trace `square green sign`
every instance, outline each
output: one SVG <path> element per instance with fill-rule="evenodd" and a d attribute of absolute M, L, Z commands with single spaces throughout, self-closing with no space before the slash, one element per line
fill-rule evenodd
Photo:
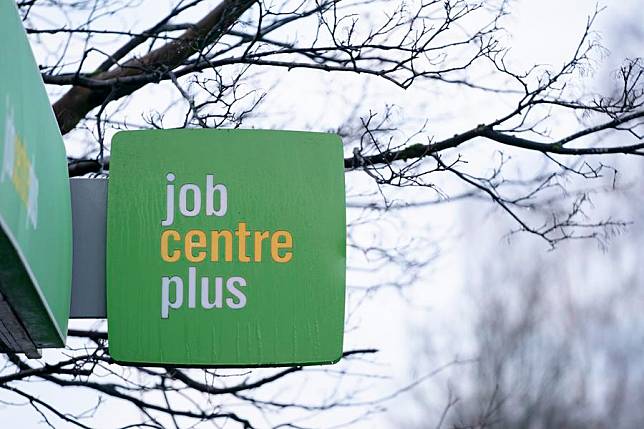
<path fill-rule="evenodd" d="M 330 363 L 339 360 L 342 351 L 345 285 L 345 208 L 343 154 L 340 137 L 331 134 L 282 131 L 241 130 L 149 130 L 120 132 L 113 137 L 109 180 L 107 254 L 107 307 L 110 354 L 120 362 L 204 366 L 247 366 Z"/>
<path fill-rule="evenodd" d="M 0 352 L 13 351 L 35 356 L 37 348 L 65 346 L 70 304 L 72 268 L 72 238 L 71 205 L 67 162 L 64 144 L 15 2 L 0 0 Z"/>

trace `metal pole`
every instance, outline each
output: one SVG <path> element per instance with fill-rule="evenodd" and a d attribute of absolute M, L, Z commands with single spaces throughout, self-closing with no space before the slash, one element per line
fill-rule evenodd
<path fill-rule="evenodd" d="M 106 293 L 105 270 L 108 178 L 70 178 L 72 208 L 73 240 L 72 290 L 70 314 L 70 318 L 106 318 Z"/>

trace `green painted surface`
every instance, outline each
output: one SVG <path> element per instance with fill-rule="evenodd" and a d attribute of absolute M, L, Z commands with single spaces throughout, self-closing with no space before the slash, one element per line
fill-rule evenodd
<path fill-rule="evenodd" d="M 279 131 L 238 130 L 154 130 L 120 132 L 113 138 L 108 203 L 107 302 L 110 355 L 121 362 L 186 365 L 239 366 L 331 363 L 339 359 L 342 352 L 345 282 L 345 205 L 342 145 L 339 137 L 331 134 Z M 227 231 L 231 231 L 231 261 L 227 261 Z M 186 249 L 186 236 L 194 231 L 187 241 L 196 247 Z M 173 185 L 173 197 L 168 198 L 168 185 Z M 168 210 L 168 200 L 173 201 L 173 210 Z M 207 175 L 213 176 L 209 186 Z"/>
<path fill-rule="evenodd" d="M 0 225 L 3 231 L 0 235 L 0 290 L 18 315 L 33 341 L 39 347 L 55 347 L 64 345 L 69 313 L 72 249 L 70 193 L 64 145 L 41 78 L 14 2 L 7 0 L 0 0 L 0 105 Z"/>

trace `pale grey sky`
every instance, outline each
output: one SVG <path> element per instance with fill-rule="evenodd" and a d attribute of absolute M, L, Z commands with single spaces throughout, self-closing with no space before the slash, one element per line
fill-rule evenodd
<path fill-rule="evenodd" d="M 344 348 L 378 347 L 377 364 L 352 364 L 350 370 L 375 372 L 386 379 L 346 380 L 340 388 L 359 389 L 362 402 L 383 397 L 414 381 L 415 359 L 429 359 L 420 366 L 425 371 L 440 367 L 451 360 L 459 349 L 468 357 L 468 329 L 459 330 L 458 322 L 468 318 L 468 309 L 461 304 L 467 295 L 464 289 L 469 268 L 484 263 L 481 248 L 491 253 L 503 240 L 503 229 L 484 231 L 475 238 L 462 236 L 469 230 L 460 206 L 450 204 L 434 208 L 404 211 L 392 221 L 376 222 L 370 227 L 356 228 L 356 236 L 368 239 L 374 231 L 369 228 L 391 227 L 379 237 L 393 242 L 423 235 L 431 241 L 440 240 L 441 256 L 422 275 L 414 285 L 402 293 L 394 289 L 383 289 L 366 299 L 351 317 Z M 511 7 L 512 15 L 507 21 L 508 43 L 512 45 L 511 60 L 515 65 L 550 64 L 556 66 L 569 56 L 582 33 L 587 17 L 595 8 L 595 1 L 519 0 Z M 314 81 L 307 72 L 293 71 L 281 81 L 270 74 L 257 82 L 277 83 L 268 99 L 277 115 L 258 119 L 257 123 L 268 127 L 311 128 L 317 123 L 321 131 L 338 123 L 350 112 L 350 102 L 361 95 L 362 79 L 346 75 L 318 75 Z M 436 95 L 431 88 L 404 92 L 376 79 L 368 79 L 369 101 L 378 107 L 391 103 L 399 106 L 401 121 L 411 130 L 427 115 L 438 134 L 463 130 L 484 121 L 492 112 L 505 108 L 504 99 L 491 100 L 487 94 L 473 95 L 467 100 L 459 100 L 460 93 L 446 88 Z M 616 55 L 605 57 L 614 68 L 618 57 L 641 55 L 642 47 L 627 30 L 631 22 L 644 22 L 640 1 L 630 0 L 619 2 L 606 2 L 607 9 L 599 15 L 596 28 L 605 47 Z M 42 382 L 34 383 L 30 390 L 66 410 L 72 403 L 75 410 L 92 407 L 97 398 L 83 389 L 61 389 Z M 373 415 L 350 426 L 357 428 L 396 427 L 401 420 L 409 421 L 409 413 L 420 413 L 416 405 L 407 409 L 412 394 L 405 394 L 382 405 L 392 407 L 391 411 Z M 140 120 L 140 113 L 147 110 L 172 91 L 169 85 L 145 88 L 127 105 L 126 116 L 134 122 Z M 0 420 L 11 427 L 45 427 L 40 417 L 28 406 L 18 407 L 0 404 Z M 107 428 L 126 423 L 136 410 L 112 401 L 102 407 L 89 424 Z M 351 410 L 341 410 L 302 422 L 306 426 L 328 427 L 352 419 L 356 414 Z M 430 326 L 436 353 L 431 358 L 415 355 L 419 339 L 414 336 L 423 324 Z M 292 389 L 300 395 L 322 395 L 332 388 L 326 382 L 313 376 L 305 383 L 297 382 Z M 349 196 L 373 188 L 361 173 L 347 173 L 346 178 Z M 78 132 L 66 138 L 68 153 L 81 156 L 86 150 L 87 133 Z M 347 281 L 349 288 L 362 285 L 371 278 L 359 271 L 349 271 Z M 130 22 L 150 23 L 162 8 L 152 8 L 145 16 L 131 16 Z M 358 254 L 349 251 L 349 265 L 369 266 Z M 402 274 L 394 270 L 386 270 L 375 275 L 396 277 Z M 14 402 L 23 401 L 2 392 L 0 400 Z M 362 214 L 357 210 L 348 210 L 349 223 Z M 326 88 L 343 88 L 342 94 L 327 95 Z M 473 252 L 472 239 L 487 243 Z M 61 351 L 45 351 L 45 359 L 60 355 Z M 572 126 L 568 119 L 559 124 L 562 130 Z M 70 326 L 87 326 L 86 322 L 73 321 Z M 603 81 L 590 78 L 593 85 L 601 86 Z M 474 218 L 486 222 L 485 216 L 476 213 Z M 52 88 L 53 101 L 61 89 Z M 444 114 L 458 108 L 461 115 Z M 600 76 L 610 68 L 598 67 Z M 178 118 L 167 118 L 170 124 L 177 122 Z M 350 308 L 356 301 L 350 297 L 348 303 Z M 417 252 L 429 252 L 428 248 L 419 248 Z M 46 56 L 46 52 L 35 52 L 40 57 Z M 331 370 L 346 368 L 341 364 Z"/>

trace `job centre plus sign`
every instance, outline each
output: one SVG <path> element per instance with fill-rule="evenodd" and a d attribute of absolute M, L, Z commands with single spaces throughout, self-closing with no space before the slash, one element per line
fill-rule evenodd
<path fill-rule="evenodd" d="M 167 364 L 201 366 L 243 366 L 330 363 L 342 355 L 345 279 L 345 213 L 343 147 L 338 136 L 322 133 L 250 130 L 150 130 L 120 132 L 112 139 L 108 204 L 107 252 L 107 311 L 110 355 L 121 363 Z"/>

